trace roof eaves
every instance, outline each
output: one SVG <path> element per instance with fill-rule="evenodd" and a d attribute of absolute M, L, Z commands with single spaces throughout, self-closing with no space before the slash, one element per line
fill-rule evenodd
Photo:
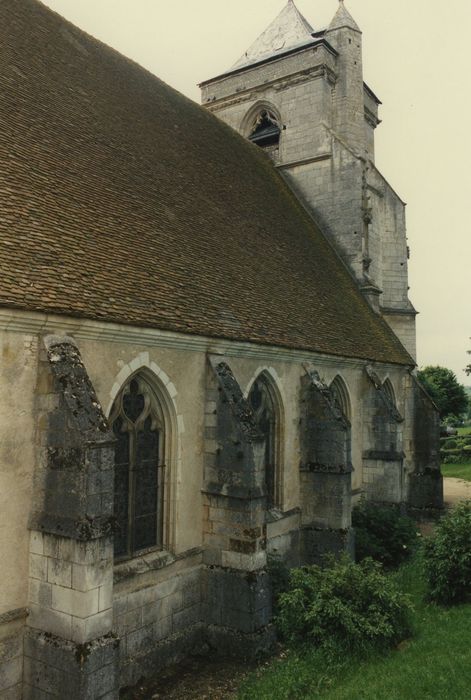
<path fill-rule="evenodd" d="M 363 84 L 364 88 L 367 93 L 378 105 L 382 105 L 383 104 L 381 101 L 367 84 L 364 82 Z"/>

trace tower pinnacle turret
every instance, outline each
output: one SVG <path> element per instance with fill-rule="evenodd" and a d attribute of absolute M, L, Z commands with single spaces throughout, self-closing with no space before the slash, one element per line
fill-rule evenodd
<path fill-rule="evenodd" d="M 355 21 L 349 12 L 346 8 L 344 4 L 344 0 L 340 0 L 338 9 L 333 19 L 328 28 L 328 31 L 342 28 L 346 27 L 353 30 L 360 31 L 360 29 Z"/>

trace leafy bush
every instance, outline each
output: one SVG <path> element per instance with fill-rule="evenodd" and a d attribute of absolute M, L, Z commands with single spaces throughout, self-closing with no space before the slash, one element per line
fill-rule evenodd
<path fill-rule="evenodd" d="M 471 600 L 471 500 L 458 505 L 445 517 L 438 524 L 432 537 L 425 541 L 424 563 L 431 599 L 443 604 L 453 604 Z"/>
<path fill-rule="evenodd" d="M 457 447 L 458 448 L 454 448 L 448 449 L 448 448 L 440 450 L 440 454 L 444 456 L 460 454 L 461 452 L 461 448 Z"/>
<path fill-rule="evenodd" d="M 357 565 L 346 557 L 338 561 L 330 559 L 328 568 L 313 566 L 291 570 L 289 590 L 280 595 L 277 624 L 285 639 L 294 644 L 306 643 L 320 646 L 326 649 L 359 652 L 375 648 L 389 648 L 410 635 L 412 606 L 408 596 L 400 592 L 391 577 L 385 575 L 380 564 L 368 558 Z"/>
<path fill-rule="evenodd" d="M 445 455 L 447 456 L 443 456 L 442 461 L 443 464 L 460 464 L 462 460 L 460 455 Z"/>
<path fill-rule="evenodd" d="M 449 450 L 449 449 L 453 449 L 458 447 L 458 443 L 455 439 L 451 438 L 452 439 L 446 439 L 443 443 L 442 449 Z"/>
<path fill-rule="evenodd" d="M 359 562 L 368 556 L 388 567 L 396 567 L 408 558 L 417 543 L 417 531 L 413 520 L 400 514 L 398 510 L 391 507 L 385 507 L 365 502 L 353 509 L 352 522 L 355 529 L 356 557 Z"/>

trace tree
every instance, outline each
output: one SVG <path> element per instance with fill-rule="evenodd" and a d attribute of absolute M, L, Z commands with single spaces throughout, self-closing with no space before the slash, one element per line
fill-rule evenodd
<path fill-rule="evenodd" d="M 458 417 L 467 411 L 468 403 L 468 398 L 465 389 L 458 381 L 452 370 L 438 366 L 428 366 L 418 372 L 418 378 L 437 406 L 442 419 L 448 416 L 454 416 Z"/>

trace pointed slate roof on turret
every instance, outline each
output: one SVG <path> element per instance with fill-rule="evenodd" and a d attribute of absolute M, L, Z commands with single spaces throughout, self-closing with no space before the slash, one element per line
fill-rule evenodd
<path fill-rule="evenodd" d="M 346 8 L 343 0 L 340 0 L 338 9 L 334 17 L 327 30 L 328 31 L 336 30 L 342 28 L 346 27 L 352 29 L 356 31 L 361 32 L 359 27 L 349 12 Z"/>
<path fill-rule="evenodd" d="M 287 4 L 276 18 L 234 65 L 232 69 L 240 68 L 266 59 L 307 43 L 312 39 L 313 29 L 297 8 L 293 0 L 288 0 Z"/>

